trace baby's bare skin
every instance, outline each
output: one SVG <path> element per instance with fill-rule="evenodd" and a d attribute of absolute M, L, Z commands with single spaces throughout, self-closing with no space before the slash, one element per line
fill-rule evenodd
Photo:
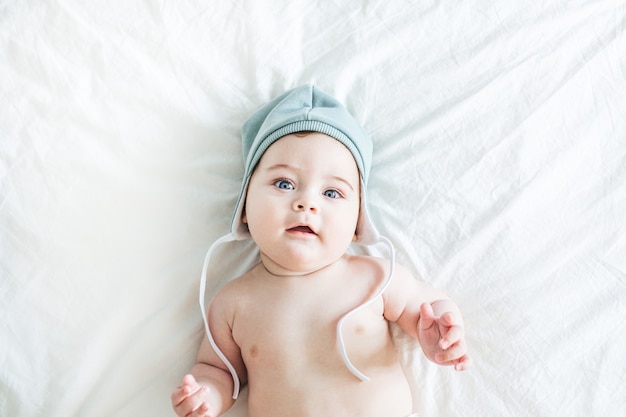
<path fill-rule="evenodd" d="M 249 417 L 326 416 L 378 416 L 401 417 L 410 414 L 412 408 L 411 397 L 407 382 L 396 356 L 383 311 L 383 298 L 379 299 L 365 310 L 348 319 L 342 329 L 349 357 L 355 366 L 372 380 L 362 383 L 345 366 L 338 350 L 336 331 L 337 322 L 346 313 L 371 297 L 385 278 L 381 267 L 375 268 L 381 273 L 376 276 L 354 257 L 318 272 L 306 276 L 286 277 L 273 277 L 261 265 L 226 287 L 216 300 L 219 306 L 220 298 L 238 298 L 237 306 L 227 314 L 232 318 L 233 340 L 240 348 L 243 361 L 248 372 L 249 396 Z"/>
<path fill-rule="evenodd" d="M 413 408 L 408 383 L 396 355 L 388 328 L 388 321 L 395 321 L 409 334 L 418 339 L 419 305 L 423 302 L 441 303 L 440 311 L 458 311 L 439 291 L 417 282 L 399 264 L 390 286 L 375 302 L 346 321 L 343 332 L 349 358 L 358 369 L 371 379 L 367 382 L 360 381 L 345 366 L 338 349 L 336 331 L 337 322 L 343 315 L 375 294 L 388 273 L 388 260 L 345 255 L 338 261 L 319 271 L 302 276 L 273 276 L 260 264 L 245 275 L 225 285 L 212 300 L 209 313 L 211 329 L 217 344 L 237 370 L 243 384 L 249 384 L 248 409 L 249 417 L 267 417 L 316 416 L 403 417 L 409 415 Z M 179 395 L 186 398 L 185 405 L 196 412 L 179 415 L 198 416 L 218 416 L 231 406 L 232 381 L 228 372 L 205 339 L 198 354 L 198 364 L 191 370 L 197 382 L 192 378 L 179 387 Z M 444 364 L 457 364 L 460 356 L 450 348 L 449 356 L 438 362 Z M 179 402 L 176 391 L 171 398 L 174 404 Z M 457 338 L 451 330 L 450 338 L 454 342 Z M 212 387 L 208 392 L 202 386 Z"/>

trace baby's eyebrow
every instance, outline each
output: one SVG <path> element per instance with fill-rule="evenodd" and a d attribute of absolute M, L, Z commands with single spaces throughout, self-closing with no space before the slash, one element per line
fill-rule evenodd
<path fill-rule="evenodd" d="M 267 168 L 268 171 L 280 170 L 285 169 L 298 172 L 301 172 L 302 170 L 292 165 L 284 163 L 280 163 L 278 164 L 274 164 Z M 347 180 L 341 176 L 333 175 L 328 178 L 344 183 L 347 186 L 353 191 L 355 190 L 354 186 Z"/>
<path fill-rule="evenodd" d="M 343 183 L 349 187 L 350 189 L 350 190 L 354 191 L 354 188 L 352 184 L 347 180 L 341 177 L 337 176 L 332 176 L 332 178 L 338 181 Z"/>
<path fill-rule="evenodd" d="M 291 165 L 287 164 L 281 164 L 276 164 L 271 166 L 266 169 L 271 170 L 287 169 L 296 171 L 300 171 L 299 169 Z"/>

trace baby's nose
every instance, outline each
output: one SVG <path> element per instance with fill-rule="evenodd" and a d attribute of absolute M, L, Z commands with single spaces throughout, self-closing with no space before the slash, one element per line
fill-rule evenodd
<path fill-rule="evenodd" d="M 302 199 L 294 201 L 293 207 L 295 211 L 308 211 L 313 213 L 317 213 L 318 209 L 316 202 L 310 199 Z"/>

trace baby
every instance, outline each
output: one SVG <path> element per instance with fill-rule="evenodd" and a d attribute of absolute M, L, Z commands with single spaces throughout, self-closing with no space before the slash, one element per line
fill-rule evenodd
<path fill-rule="evenodd" d="M 250 417 L 302 417 L 315 416 L 402 417 L 414 415 L 410 389 L 394 347 L 388 324 L 394 321 L 407 333 L 418 340 L 426 357 L 433 362 L 463 370 L 470 366 L 471 360 L 467 353 L 461 315 L 456 305 L 441 292 L 413 278 L 407 270 L 394 262 L 393 247 L 391 259 L 351 255 L 346 252 L 352 243 L 369 244 L 388 241 L 379 235 L 368 217 L 365 190 L 371 162 L 371 140 L 338 101 L 312 86 L 306 85 L 286 92 L 257 111 L 242 127 L 246 171 L 230 235 L 215 243 L 252 237 L 259 249 L 261 262 L 248 272 L 224 285 L 210 302 L 208 314 L 204 312 L 203 294 L 201 300 L 207 335 L 200 346 L 196 364 L 170 397 L 177 416 L 217 417 L 227 411 L 235 401 L 241 384 L 249 384 L 248 413 Z M 204 277 L 213 247 L 206 256 Z"/>

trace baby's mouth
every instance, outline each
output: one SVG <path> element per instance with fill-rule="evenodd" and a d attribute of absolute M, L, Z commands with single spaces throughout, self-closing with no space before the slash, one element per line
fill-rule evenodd
<path fill-rule="evenodd" d="M 301 233 L 312 234 L 316 234 L 310 227 L 305 225 L 300 225 L 302 226 L 296 226 L 286 230 L 289 232 Z"/>

